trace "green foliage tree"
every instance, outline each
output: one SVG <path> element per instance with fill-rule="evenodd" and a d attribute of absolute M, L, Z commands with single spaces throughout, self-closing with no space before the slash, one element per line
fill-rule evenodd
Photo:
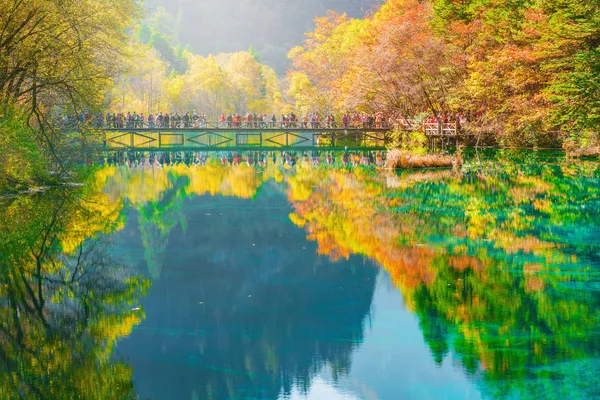
<path fill-rule="evenodd" d="M 0 49 L 0 116 L 9 111 L 21 113 L 19 117 L 35 130 L 37 137 L 36 144 L 45 148 L 43 153 L 51 155 L 60 172 L 67 172 L 61 156 L 59 146 L 61 132 L 56 123 L 61 115 L 92 112 L 101 106 L 104 92 L 110 87 L 111 77 L 115 76 L 123 64 L 128 36 L 128 30 L 139 13 L 137 3 L 132 0 L 117 0 L 108 5 L 102 0 L 72 0 L 60 1 L 50 0 L 18 1 L 2 0 L 0 4 Z"/>
<path fill-rule="evenodd" d="M 179 47 L 179 51 L 176 46 L 175 48 L 162 34 L 154 32 L 152 35 L 149 42 L 150 46 L 156 49 L 160 54 L 163 60 L 167 62 L 173 70 L 180 74 L 184 73 L 187 67 L 183 58 L 182 57 L 182 49 L 183 48 Z"/>
<path fill-rule="evenodd" d="M 0 192 L 7 190 L 21 190 L 33 186 L 38 182 L 50 182 L 48 159 L 39 146 L 39 138 L 34 130 L 28 125 L 23 116 L 6 106 L 5 111 L 0 117 L 0 153 L 3 159 L 0 165 Z"/>

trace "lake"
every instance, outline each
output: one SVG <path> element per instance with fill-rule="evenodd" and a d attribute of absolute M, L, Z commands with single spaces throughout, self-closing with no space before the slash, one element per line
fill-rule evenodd
<path fill-rule="evenodd" d="M 150 156 L 140 160 L 111 159 L 89 170 L 85 186 L 70 186 L 35 195 L 0 199 L 0 360 L 0 393 L 2 398 L 119 399 L 600 399 L 600 226 L 600 162 L 591 161 L 568 162 L 558 153 L 503 151 L 470 155 L 462 170 L 380 171 L 374 157 L 343 155 L 331 158 L 217 156 L 164 163 Z"/>

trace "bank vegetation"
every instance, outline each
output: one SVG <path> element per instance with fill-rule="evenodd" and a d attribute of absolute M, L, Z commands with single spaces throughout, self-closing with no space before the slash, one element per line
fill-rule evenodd
<path fill-rule="evenodd" d="M 0 155 L 0 191 L 59 181 L 70 174 L 82 149 L 78 147 L 82 136 L 90 144 L 91 133 L 66 127 L 64 122 L 85 114 L 101 117 L 106 112 L 205 112 L 209 118 L 224 113 L 294 113 L 299 116 L 311 114 L 382 113 L 396 121 L 412 120 L 416 136 L 419 132 L 418 118 L 459 119 L 463 129 L 475 135 L 481 143 L 525 147 L 563 146 L 573 157 L 597 154 L 600 141 L 600 3 L 585 1 L 530 0 L 515 2 L 490 2 L 486 0 L 387 0 L 360 20 L 331 12 L 317 19 L 314 31 L 307 33 L 305 42 L 289 52 L 291 67 L 282 81 L 271 67 L 263 65 L 253 48 L 245 52 L 200 56 L 184 48 L 173 31 L 168 14 L 163 10 L 143 16 L 135 0 L 111 0 L 109 8 L 102 0 L 0 0 Z"/>
<path fill-rule="evenodd" d="M 127 43 L 133 21 L 140 16 L 137 2 L 133 0 L 112 0 L 109 7 L 103 0 L 0 0 L 0 109 L 0 154 L 3 159 L 0 165 L 0 191 L 13 190 L 58 181 L 72 172 L 73 151 L 80 151 L 71 147 L 78 134 L 71 132 L 68 138 L 63 123 L 66 115 L 75 115 L 100 110 L 104 101 L 104 96 L 113 79 L 122 70 L 123 60 L 127 58 Z"/>
<path fill-rule="evenodd" d="M 586 0 L 561 1 L 551 0 L 533 0 L 513 2 L 492 2 L 485 0 L 389 0 L 362 20 L 331 12 L 316 21 L 316 29 L 308 34 L 304 45 L 294 48 L 289 54 L 293 66 L 286 76 L 290 96 L 296 108 L 303 110 L 357 110 L 367 112 L 383 111 L 399 120 L 425 112 L 434 118 L 459 117 L 464 121 L 463 127 L 485 142 L 503 146 L 559 146 L 568 138 L 578 149 L 597 142 L 600 118 L 600 3 Z"/>

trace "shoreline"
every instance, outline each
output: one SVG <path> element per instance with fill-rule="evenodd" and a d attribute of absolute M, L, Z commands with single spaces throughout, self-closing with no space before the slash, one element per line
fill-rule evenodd
<path fill-rule="evenodd" d="M 77 182 L 69 183 L 65 182 L 60 184 L 39 186 L 35 187 L 31 187 L 17 192 L 9 192 L 11 191 L 4 192 L 0 192 L 0 200 L 10 199 L 19 197 L 26 196 L 34 195 L 44 193 L 50 190 L 65 187 L 82 187 L 87 186 L 83 183 L 75 183 Z"/>

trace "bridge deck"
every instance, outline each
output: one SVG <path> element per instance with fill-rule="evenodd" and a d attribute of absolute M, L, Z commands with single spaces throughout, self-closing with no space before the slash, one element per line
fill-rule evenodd
<path fill-rule="evenodd" d="M 241 126 L 231 127 L 214 124 L 204 127 L 177 127 L 159 128 L 145 127 L 141 122 L 139 126 L 101 128 L 107 147 L 115 149 L 172 150 L 184 151 L 189 150 L 233 150 L 311 148 L 331 149 L 331 150 L 348 148 L 383 149 L 391 142 L 393 129 L 388 128 L 342 127 L 326 127 L 269 125 L 260 127 L 252 126 Z M 423 130 L 427 137 L 459 137 L 461 133 L 457 124 L 424 124 Z"/>

